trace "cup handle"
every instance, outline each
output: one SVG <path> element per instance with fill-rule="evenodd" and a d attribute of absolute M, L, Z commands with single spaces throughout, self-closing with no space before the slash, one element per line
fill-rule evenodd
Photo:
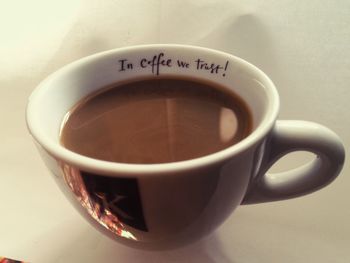
<path fill-rule="evenodd" d="M 303 121 L 286 120 L 282 121 L 277 121 L 271 135 L 266 144 L 265 153 L 257 176 L 252 179 L 247 192 L 241 204 L 250 204 L 281 200 L 292 198 L 311 193 L 322 188 L 334 180 L 340 172 L 344 163 L 345 155 L 344 147 L 339 137 L 333 132 L 322 125 L 311 122 Z M 294 169 L 279 173 L 266 173 L 271 166 L 283 156 L 294 151 L 307 151 L 315 154 L 316 158 L 309 163 Z"/>

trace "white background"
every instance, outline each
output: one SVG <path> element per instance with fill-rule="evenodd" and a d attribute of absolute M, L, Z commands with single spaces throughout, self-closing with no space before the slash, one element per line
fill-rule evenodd
<path fill-rule="evenodd" d="M 52 0 L 10 1 L 0 0 L 0 176 L 0 255 L 33 262 L 181 262 L 222 263 L 289 262 L 350 263 L 350 176 L 350 167 L 347 161 L 339 178 L 326 188 L 305 197 L 279 202 L 239 207 L 231 217 L 211 236 L 195 244 L 178 250 L 158 252 L 139 251 L 125 247 L 103 236 L 84 221 L 63 196 L 41 161 L 26 129 L 24 115 L 27 98 L 38 83 L 49 74 L 64 65 L 81 57 L 109 49 L 137 44 L 154 43 L 177 43 L 198 45 L 222 50 L 239 56 L 258 66 L 269 75 L 278 88 L 281 98 L 281 108 L 280 119 L 301 119 L 315 121 L 330 127 L 343 139 L 347 152 L 350 144 L 349 106 L 350 100 L 350 0 L 310 0 L 306 1 L 292 0 L 241 1 L 237 0 L 147 0 L 112 1 L 106 0 Z M 294 154 L 281 162 L 275 170 L 287 169 L 311 159 L 309 154 Z"/>

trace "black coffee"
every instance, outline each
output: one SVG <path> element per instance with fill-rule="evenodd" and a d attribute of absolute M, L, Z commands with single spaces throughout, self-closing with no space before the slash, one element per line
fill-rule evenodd
<path fill-rule="evenodd" d="M 250 133 L 252 128 L 252 119 L 249 109 L 243 101 L 230 91 L 218 85 L 193 79 L 173 78 L 157 78 L 140 80 L 117 85 L 113 85 L 91 95 L 77 103 L 67 114 L 61 133 L 61 142 L 66 148 L 83 155 L 94 158 L 108 161 L 124 163 L 151 164 L 181 161 L 199 157 L 219 151 L 240 141 Z"/>

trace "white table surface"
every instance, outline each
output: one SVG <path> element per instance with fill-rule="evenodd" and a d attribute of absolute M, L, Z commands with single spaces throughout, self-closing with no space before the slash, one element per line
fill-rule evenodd
<path fill-rule="evenodd" d="M 222 263 L 291 262 L 345 263 L 350 262 L 350 167 L 347 161 L 340 176 L 329 186 L 311 195 L 286 201 L 239 207 L 233 214 L 214 234 L 199 242 L 181 249 L 159 252 L 141 251 L 127 248 L 103 236 L 89 225 L 65 199 L 41 161 L 26 129 L 24 115 L 27 98 L 36 85 L 47 75 L 67 63 L 93 53 L 123 46 L 148 43 L 178 43 L 199 45 L 222 50 L 239 56 L 255 64 L 268 74 L 275 83 L 280 93 L 282 106 L 279 119 L 301 119 L 314 121 L 326 125 L 338 133 L 343 140 L 348 154 L 350 139 L 349 105 L 350 101 L 350 0 L 302 1 L 280 0 L 257 1 L 181 0 L 177 1 L 155 0 L 146 1 L 138 0 L 125 1 L 77 0 L 46 1 L 42 0 L 21 1 L 17 0 L 10 1 L 0 0 L 0 139 L 0 255 L 33 262 L 218 262 Z M 292 154 L 280 163 L 275 170 L 289 169 L 312 158 L 307 154 Z"/>

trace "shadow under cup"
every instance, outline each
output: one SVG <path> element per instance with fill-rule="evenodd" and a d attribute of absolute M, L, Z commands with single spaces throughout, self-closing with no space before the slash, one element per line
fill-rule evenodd
<path fill-rule="evenodd" d="M 130 246 L 141 248 L 160 249 L 180 246 L 196 240 L 211 232 L 224 221 L 243 199 L 250 180 L 255 175 L 262 157 L 262 146 L 266 135 L 272 127 L 278 111 L 278 96 L 271 81 L 258 69 L 246 62 L 231 55 L 203 48 L 173 45 L 150 45 L 114 50 L 91 56 L 73 63 L 61 69 L 42 82 L 30 97 L 27 109 L 27 124 L 42 157 L 61 189 L 76 208 L 93 226 L 108 236 Z M 132 79 L 139 79 L 162 76 L 193 77 L 217 83 L 231 89 L 245 101 L 251 110 L 253 121 L 253 132 L 246 138 L 237 144 L 214 154 L 191 160 L 176 163 L 141 165 L 121 164 L 91 159 L 72 152 L 61 146 L 59 142 L 59 132 L 65 115 L 79 100 L 100 88 L 113 83 L 122 82 Z M 199 60 L 209 65 L 220 66 L 217 71 L 198 67 Z M 177 61 L 186 61 L 190 64 L 188 68 L 176 66 Z M 170 59 L 172 67 L 166 64 Z M 146 60 L 152 62 L 142 64 Z"/>

